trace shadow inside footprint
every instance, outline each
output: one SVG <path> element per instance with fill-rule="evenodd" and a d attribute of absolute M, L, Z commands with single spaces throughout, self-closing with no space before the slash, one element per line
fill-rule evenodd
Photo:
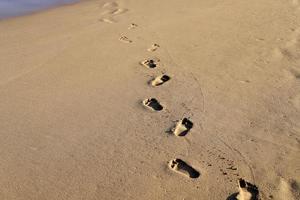
<path fill-rule="evenodd" d="M 227 200 L 259 200 L 259 192 L 258 187 L 248 182 L 243 179 L 239 179 L 238 182 L 239 189 L 239 193 L 232 194 L 232 195 L 227 198 Z"/>
<path fill-rule="evenodd" d="M 238 194 L 239 193 L 235 193 L 231 195 L 225 200 L 239 200 L 237 198 Z"/>
<path fill-rule="evenodd" d="M 151 99 L 147 99 L 143 101 L 144 106 L 145 106 L 152 109 L 152 110 L 159 111 L 163 110 L 163 106 L 159 103 L 157 99 L 153 98 L 149 98 Z"/>
<path fill-rule="evenodd" d="M 198 178 L 200 175 L 200 173 L 191 166 L 187 164 L 187 163 L 180 159 L 175 159 L 171 161 L 170 160 L 169 166 L 172 170 L 189 177 L 192 178 Z"/>
<path fill-rule="evenodd" d="M 151 59 L 149 60 L 145 60 L 141 62 L 142 65 L 148 68 L 156 68 L 157 66 L 157 65 L 156 61 L 155 61 Z"/>
<path fill-rule="evenodd" d="M 177 136 L 185 136 L 193 127 L 193 125 L 192 120 L 191 122 L 188 118 L 184 118 L 178 122 L 174 130 L 174 134 Z"/>
<path fill-rule="evenodd" d="M 159 86 L 163 84 L 171 79 L 171 77 L 167 75 L 163 75 L 158 77 L 157 77 L 153 80 L 151 81 L 151 85 L 154 86 Z"/>

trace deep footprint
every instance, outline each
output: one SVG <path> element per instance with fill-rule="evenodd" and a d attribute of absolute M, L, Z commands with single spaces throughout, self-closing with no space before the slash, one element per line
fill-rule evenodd
<path fill-rule="evenodd" d="M 189 177 L 190 178 L 198 178 L 200 175 L 200 173 L 191 166 L 187 164 L 187 163 L 180 159 L 174 159 L 169 162 L 169 165 L 170 169 L 176 172 Z"/>
<path fill-rule="evenodd" d="M 177 136 L 185 136 L 193 127 L 193 125 L 192 120 L 191 122 L 188 118 L 184 118 L 178 122 L 175 127 L 173 133 Z"/>
<path fill-rule="evenodd" d="M 259 200 L 259 192 L 258 187 L 248 182 L 243 179 L 240 179 L 238 180 L 239 192 L 234 194 L 227 198 L 227 200 Z"/>
<path fill-rule="evenodd" d="M 163 106 L 159 103 L 157 99 L 153 98 L 149 98 L 151 99 L 146 99 L 143 101 L 143 105 L 150 109 L 155 111 L 159 111 L 163 110 Z"/>
<path fill-rule="evenodd" d="M 151 59 L 147 60 L 145 60 L 140 63 L 142 65 L 148 68 L 156 68 L 157 66 L 157 62 L 155 60 Z"/>
<path fill-rule="evenodd" d="M 152 80 L 151 83 L 152 86 L 159 86 L 163 84 L 171 79 L 171 77 L 167 75 L 163 75 L 159 76 Z"/>

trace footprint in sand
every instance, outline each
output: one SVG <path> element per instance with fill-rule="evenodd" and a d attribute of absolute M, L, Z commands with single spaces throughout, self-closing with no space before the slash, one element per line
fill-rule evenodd
<path fill-rule="evenodd" d="M 152 52 L 157 50 L 157 49 L 161 46 L 157 44 L 153 44 L 149 49 L 148 47 L 148 51 Z"/>
<path fill-rule="evenodd" d="M 191 178 L 198 178 L 200 175 L 200 173 L 195 169 L 191 166 L 182 160 L 177 158 L 178 159 L 174 159 L 170 161 L 169 162 L 169 168 L 174 171 L 178 173 L 188 177 Z"/>
<path fill-rule="evenodd" d="M 140 64 L 148 68 L 156 68 L 158 65 L 159 60 L 149 59 L 143 61 L 141 61 Z"/>
<path fill-rule="evenodd" d="M 138 25 L 134 23 L 131 23 L 129 27 L 128 28 L 129 30 L 134 29 L 138 27 Z"/>
<path fill-rule="evenodd" d="M 116 23 L 116 21 L 114 19 L 110 18 L 103 18 L 99 19 L 100 22 L 111 23 Z"/>
<path fill-rule="evenodd" d="M 177 136 L 184 136 L 193 128 L 193 124 L 192 121 L 191 121 L 187 118 L 183 118 L 182 120 L 178 121 L 175 127 L 172 132 Z"/>
<path fill-rule="evenodd" d="M 151 110 L 155 111 L 159 111 L 163 110 L 163 106 L 161 105 L 157 99 L 153 98 L 148 98 L 150 99 L 146 99 L 142 102 L 143 104 L 143 105 Z"/>
<path fill-rule="evenodd" d="M 238 180 L 239 192 L 234 194 L 227 198 L 227 200 L 259 200 L 259 192 L 258 187 L 248 182 L 243 179 L 240 179 Z"/>
<path fill-rule="evenodd" d="M 129 39 L 129 38 L 125 36 L 122 36 L 118 39 L 122 42 L 127 43 L 132 43 L 133 41 Z"/>
<path fill-rule="evenodd" d="M 299 183 L 295 180 L 291 179 L 289 180 L 285 180 L 285 179 L 281 177 L 280 180 L 278 194 L 276 194 L 276 196 L 278 200 L 299 200 L 300 198 L 300 187 Z"/>
<path fill-rule="evenodd" d="M 109 23 L 114 23 L 118 22 L 113 18 L 116 16 L 124 13 L 128 11 L 128 9 L 124 8 L 120 8 L 118 4 L 119 3 L 113 2 L 107 2 L 101 7 L 105 10 L 101 13 L 102 16 L 99 21 Z"/>
<path fill-rule="evenodd" d="M 167 75 L 163 74 L 165 75 L 161 75 L 157 77 L 150 81 L 150 84 L 153 86 L 159 86 L 165 83 L 171 79 L 171 77 Z"/>

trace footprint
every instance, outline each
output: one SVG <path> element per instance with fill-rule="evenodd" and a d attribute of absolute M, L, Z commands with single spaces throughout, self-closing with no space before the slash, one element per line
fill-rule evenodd
<path fill-rule="evenodd" d="M 143 101 L 143 105 L 148 108 L 155 111 L 159 111 L 163 110 L 163 106 L 159 103 L 157 99 L 153 98 L 149 98 L 151 99 L 146 99 Z"/>
<path fill-rule="evenodd" d="M 102 7 L 103 8 L 109 9 L 118 7 L 118 4 L 115 2 L 109 2 L 105 3 Z"/>
<path fill-rule="evenodd" d="M 148 47 L 148 51 L 152 52 L 157 50 L 157 49 L 161 46 L 157 44 L 153 44 L 149 49 Z"/>
<path fill-rule="evenodd" d="M 227 198 L 227 200 L 259 200 L 259 190 L 258 190 L 257 186 L 254 185 L 248 182 L 243 179 L 239 179 L 238 182 L 239 189 L 239 193 L 236 193 Z"/>
<path fill-rule="evenodd" d="M 167 75 L 163 75 L 159 76 L 152 80 L 151 83 L 152 86 L 159 86 L 163 84 L 171 79 L 171 77 Z"/>
<path fill-rule="evenodd" d="M 173 133 L 177 136 L 184 136 L 193 128 L 193 124 L 188 118 L 184 118 L 178 122 L 175 127 L 173 131 Z"/>
<path fill-rule="evenodd" d="M 145 60 L 139 63 L 142 65 L 148 68 L 156 68 L 158 64 L 156 63 L 159 62 L 152 59 L 148 59 L 150 60 Z"/>
<path fill-rule="evenodd" d="M 138 27 L 138 25 L 134 23 L 131 23 L 129 27 L 127 28 L 130 29 L 136 29 L 134 28 Z"/>
<path fill-rule="evenodd" d="M 190 178 L 198 178 L 200 175 L 200 173 L 191 166 L 182 160 L 180 159 L 174 159 L 169 162 L 169 165 L 170 169 L 185 176 L 188 176 Z"/>
<path fill-rule="evenodd" d="M 112 12 L 113 15 L 117 15 L 122 14 L 128 11 L 128 9 L 125 9 L 119 8 L 113 11 Z"/>
<path fill-rule="evenodd" d="M 120 8 L 118 4 L 119 3 L 113 2 L 107 2 L 109 3 L 105 3 L 102 7 L 104 10 L 101 14 L 102 18 L 98 21 L 109 23 L 113 23 L 117 22 L 113 17 L 124 13 L 128 11 L 128 9 L 124 8 Z"/>
<path fill-rule="evenodd" d="M 129 39 L 129 38 L 125 36 L 122 36 L 118 39 L 122 42 L 127 43 L 132 43 L 133 41 Z"/>
<path fill-rule="evenodd" d="M 110 18 L 103 18 L 99 19 L 99 21 L 112 24 L 112 23 L 116 23 L 116 21 Z"/>
<path fill-rule="evenodd" d="M 289 180 L 285 180 L 285 179 L 281 177 L 280 179 L 279 188 L 278 192 L 277 197 L 278 200 L 283 200 L 287 199 L 292 200 L 300 199 L 300 187 L 296 180 L 291 179 Z"/>

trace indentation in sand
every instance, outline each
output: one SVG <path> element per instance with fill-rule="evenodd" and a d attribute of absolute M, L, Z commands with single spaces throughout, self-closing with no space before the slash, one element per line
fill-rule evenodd
<path fill-rule="evenodd" d="M 149 59 L 143 61 L 141 61 L 140 64 L 148 68 L 156 68 L 158 65 L 159 60 Z"/>
<path fill-rule="evenodd" d="M 227 200 L 259 200 L 259 192 L 258 187 L 253 184 L 252 184 L 248 182 L 243 179 L 239 179 L 238 182 L 239 192 L 234 194 L 227 198 Z"/>
<path fill-rule="evenodd" d="M 154 111 L 159 111 L 163 110 L 163 106 L 161 105 L 157 99 L 153 98 L 148 98 L 150 99 L 146 99 L 143 101 L 143 105 L 148 108 Z"/>
<path fill-rule="evenodd" d="M 170 161 L 169 162 L 169 167 L 171 170 L 176 172 L 182 175 L 186 176 L 190 178 L 198 178 L 200 175 L 200 173 L 190 165 L 184 161 L 180 159 L 177 158 Z"/>
<path fill-rule="evenodd" d="M 161 45 L 159 45 L 155 43 L 156 44 L 151 45 L 150 49 L 149 47 L 148 50 L 148 51 L 152 52 L 157 50 L 160 46 Z"/>
<path fill-rule="evenodd" d="M 127 12 L 129 10 L 125 8 L 120 8 L 118 3 L 114 2 L 107 2 L 101 7 L 105 10 L 101 13 L 101 17 L 102 16 L 99 21 L 109 23 L 116 23 L 117 21 L 118 20 L 114 19 L 115 16 L 123 14 Z"/>
<path fill-rule="evenodd" d="M 99 21 L 107 23 L 112 23 L 110 24 L 115 23 L 116 23 L 116 21 L 110 18 L 103 18 L 99 19 Z"/>
<path fill-rule="evenodd" d="M 288 181 L 283 178 L 280 178 L 279 189 L 277 197 L 280 200 L 299 200 L 300 198 L 300 188 L 299 183 L 292 179 L 288 180 Z"/>
<path fill-rule="evenodd" d="M 193 127 L 193 122 L 191 121 L 187 118 L 183 118 L 182 120 L 178 121 L 173 131 L 173 133 L 177 136 L 185 136 Z"/>
<path fill-rule="evenodd" d="M 130 29 L 134 29 L 138 27 L 138 25 L 134 23 L 131 23 L 129 27 L 127 28 Z"/>
<path fill-rule="evenodd" d="M 152 86 L 159 86 L 167 82 L 171 79 L 171 77 L 165 74 L 163 75 L 161 75 L 152 80 L 150 83 Z"/>
<path fill-rule="evenodd" d="M 121 41 L 125 43 L 132 43 L 133 41 L 129 39 L 129 38 L 125 36 L 122 36 L 118 39 Z"/>

